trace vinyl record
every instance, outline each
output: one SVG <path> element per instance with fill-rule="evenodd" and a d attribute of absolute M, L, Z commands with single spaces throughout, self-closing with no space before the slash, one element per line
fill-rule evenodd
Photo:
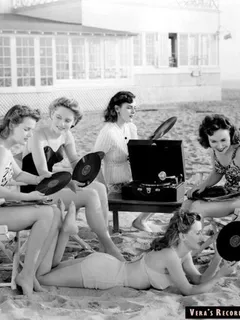
<path fill-rule="evenodd" d="M 44 179 L 37 185 L 35 190 L 40 192 L 46 195 L 50 195 L 59 191 L 65 187 L 71 180 L 72 179 L 71 174 L 70 172 L 63 171 L 61 172 L 57 172 L 53 174 L 50 178 L 46 178 Z"/>
<path fill-rule="evenodd" d="M 218 235 L 216 242 L 217 249 L 219 253 L 220 256 L 224 259 L 230 261 L 240 261 L 240 221 L 233 221 L 235 222 L 231 222 L 222 228 Z"/>
<path fill-rule="evenodd" d="M 84 187 L 90 184 L 97 176 L 100 170 L 101 164 L 101 160 L 100 156 L 98 152 L 94 152 L 96 153 L 90 153 L 81 158 L 75 167 L 72 175 L 72 179 L 82 183 Z"/>
<path fill-rule="evenodd" d="M 177 120 L 177 117 L 171 117 L 165 121 L 157 128 L 153 134 L 149 139 L 153 140 L 157 140 L 161 138 L 163 136 L 173 127 Z"/>

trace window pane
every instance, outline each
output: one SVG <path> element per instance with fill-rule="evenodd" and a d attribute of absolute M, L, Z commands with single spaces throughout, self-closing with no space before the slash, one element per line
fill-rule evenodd
<path fill-rule="evenodd" d="M 68 42 L 68 38 L 57 38 L 56 41 L 56 53 L 57 71 L 57 75 L 56 73 L 57 79 L 69 79 L 69 53 Z"/>
<path fill-rule="evenodd" d="M 48 83 L 53 83 L 53 75 L 52 68 L 53 64 L 52 49 L 52 40 L 51 38 L 47 38 L 41 37 L 40 40 L 40 66 L 41 64 L 40 73 L 40 81 L 42 86 L 46 86 L 50 84 Z M 52 81 L 48 81 L 48 77 L 50 80 Z"/>
<path fill-rule="evenodd" d="M 208 35 L 201 35 L 201 51 L 200 64 L 203 65 L 209 65 L 209 52 L 208 54 L 209 48 L 209 44 Z"/>
<path fill-rule="evenodd" d="M 0 87 L 10 87 L 12 84 L 11 73 L 12 75 L 11 64 L 11 57 L 10 38 L 8 37 L 4 37 L 0 36 Z"/>
<path fill-rule="evenodd" d="M 73 79 L 85 79 L 86 77 L 86 73 L 85 69 L 86 69 L 85 50 L 85 43 L 84 39 L 80 38 L 72 38 L 72 65 Z"/>
<path fill-rule="evenodd" d="M 20 86 L 35 86 L 35 67 L 34 46 L 34 39 L 31 37 L 17 37 L 16 39 L 16 43 L 17 65 L 17 85 Z"/>
<path fill-rule="evenodd" d="M 149 65 L 155 65 L 155 33 L 146 33 L 146 64 Z"/>
<path fill-rule="evenodd" d="M 142 35 L 140 34 L 133 38 L 133 45 L 134 61 L 134 65 L 137 66 L 141 66 L 143 64 L 142 49 Z"/>
<path fill-rule="evenodd" d="M 182 66 L 187 66 L 188 64 L 188 35 L 186 34 L 179 34 L 179 65 Z"/>
<path fill-rule="evenodd" d="M 218 42 L 217 38 L 218 39 L 216 35 L 215 34 L 211 34 L 213 35 L 210 35 L 209 45 L 210 57 L 209 57 L 210 59 L 209 64 L 212 65 L 218 65 L 218 45 L 217 40 Z"/>
<path fill-rule="evenodd" d="M 101 56 L 100 39 L 93 39 L 89 40 L 89 78 L 92 79 L 96 79 L 101 78 Z"/>
<path fill-rule="evenodd" d="M 120 71 L 119 69 L 120 74 L 120 78 L 128 78 L 130 75 L 130 53 L 129 44 L 129 40 L 125 38 L 119 40 L 119 46 L 120 64 Z"/>
<path fill-rule="evenodd" d="M 189 55 L 190 65 L 198 65 L 199 63 L 199 35 L 197 34 L 191 34 L 189 38 Z"/>
<path fill-rule="evenodd" d="M 116 40 L 114 39 L 105 39 L 104 42 L 104 78 L 116 78 L 117 73 L 116 72 Z"/>

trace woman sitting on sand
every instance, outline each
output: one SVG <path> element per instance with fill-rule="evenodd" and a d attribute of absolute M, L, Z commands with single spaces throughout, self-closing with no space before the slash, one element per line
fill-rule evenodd
<path fill-rule="evenodd" d="M 128 91 L 120 91 L 111 98 L 107 107 L 104 113 L 105 124 L 98 136 L 94 147 L 94 151 L 102 151 L 106 154 L 103 160 L 103 172 L 98 176 L 99 180 L 107 185 L 108 191 L 110 193 L 121 193 L 121 189 L 124 184 L 129 182 L 132 180 L 132 176 L 128 156 L 128 149 L 127 144 L 130 139 L 138 139 L 137 130 L 136 126 L 132 121 L 136 111 L 136 104 L 135 95 Z M 141 213 L 133 222 L 134 227 L 144 231 L 152 232 L 151 228 L 148 226 L 147 221 L 154 213 Z"/>
<path fill-rule="evenodd" d="M 66 261 L 61 263 L 51 270 L 45 269 L 45 273 L 39 271 L 37 275 L 40 284 L 51 286 L 75 287 L 95 289 L 106 289 L 118 286 L 130 287 L 136 289 L 147 289 L 151 287 L 158 289 L 163 290 L 171 286 L 178 288 L 183 295 L 190 295 L 208 292 L 220 278 L 231 273 L 234 270 L 230 264 L 226 264 L 218 269 L 221 259 L 217 252 L 208 268 L 202 275 L 194 265 L 192 260 L 191 251 L 199 248 L 202 240 L 202 225 L 200 215 L 190 212 L 179 211 L 175 213 L 171 219 L 164 236 L 156 239 L 152 242 L 150 250 L 142 255 L 139 259 L 133 262 L 122 262 L 107 254 L 103 253 L 93 253 L 84 258 Z M 66 226 L 68 233 L 65 233 L 65 241 L 57 242 L 56 251 L 63 252 L 64 248 L 63 246 L 67 241 L 69 233 L 74 231 L 75 221 L 75 213 L 73 205 Z M 62 258 L 58 255 L 59 262 Z M 55 259 L 55 266 L 57 262 Z"/>
<path fill-rule="evenodd" d="M 32 292 L 33 288 L 35 273 L 41 262 L 42 258 L 46 253 L 52 241 L 58 230 L 60 218 L 60 211 L 54 206 L 46 205 L 16 206 L 0 207 L 0 225 L 7 225 L 9 230 L 15 232 L 30 228 L 31 229 L 22 271 L 16 277 L 16 284 L 22 288 L 24 294 L 30 296 Z M 37 191 L 32 192 L 27 194 L 17 191 L 10 190 L 7 186 L 12 178 L 16 181 L 36 185 L 44 178 L 50 174 L 38 176 L 22 171 L 15 161 L 11 151 L 11 148 L 17 145 L 24 145 L 31 135 L 36 123 L 40 119 L 40 114 L 38 110 L 31 110 L 28 106 L 17 105 L 8 110 L 8 111 L 0 123 L 0 198 L 4 198 L 6 202 L 11 200 L 18 201 L 48 200 L 48 197 Z M 35 281 L 35 290 L 37 285 Z"/>
<path fill-rule="evenodd" d="M 55 164 L 63 160 L 63 154 L 65 153 L 73 169 L 79 160 L 76 150 L 74 138 L 70 130 L 74 126 L 79 122 L 82 117 L 82 113 L 76 101 L 64 97 L 54 100 L 49 107 L 50 117 L 46 123 L 41 123 L 35 130 L 33 135 L 27 144 L 23 156 L 22 169 L 36 175 L 40 175 L 52 173 L 53 167 Z M 82 189 L 76 181 L 71 181 L 72 186 L 74 183 L 75 193 L 67 187 L 51 196 L 55 202 L 61 197 L 67 209 L 72 200 L 75 203 L 77 210 L 84 206 L 87 220 L 90 227 L 97 235 L 101 244 L 106 252 L 114 256 L 120 260 L 124 260 L 118 249 L 112 241 L 108 231 L 108 202 L 106 188 L 102 183 L 96 182 L 91 183 L 88 187 Z M 34 186 L 28 185 L 21 188 L 22 192 L 29 192 L 34 190 Z"/>
<path fill-rule="evenodd" d="M 207 179 L 187 192 L 187 196 L 191 199 L 194 192 L 201 192 L 208 188 L 213 186 L 219 182 L 224 176 L 226 180 L 224 187 L 227 193 L 232 193 L 240 190 L 240 147 L 239 149 L 240 136 L 239 132 L 229 119 L 223 115 L 217 114 L 205 116 L 199 128 L 199 142 L 205 149 L 210 148 L 213 166 L 212 170 Z M 193 201 L 188 200 L 183 204 L 183 208 L 187 208 L 196 212 L 200 213 L 202 217 L 222 217 L 228 215 L 234 211 L 234 209 L 240 207 L 240 199 L 238 198 L 237 198 L 223 202 L 206 202 L 201 200 Z"/>

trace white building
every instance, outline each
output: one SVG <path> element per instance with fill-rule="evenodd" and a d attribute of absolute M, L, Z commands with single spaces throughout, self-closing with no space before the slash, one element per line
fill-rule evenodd
<path fill-rule="evenodd" d="M 76 98 L 85 110 L 104 108 L 110 96 L 119 90 L 130 90 L 136 94 L 140 104 L 158 104 L 163 102 L 178 101 L 221 100 L 219 57 L 219 13 L 218 0 L 12 0 L 1 0 L 0 15 L 0 107 L 1 113 L 16 103 L 40 107 L 44 110 L 54 98 L 64 95 Z"/>

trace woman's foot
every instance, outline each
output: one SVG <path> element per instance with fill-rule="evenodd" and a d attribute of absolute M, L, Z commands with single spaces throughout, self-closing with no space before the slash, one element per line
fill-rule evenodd
<path fill-rule="evenodd" d="M 153 232 L 151 228 L 149 226 L 147 222 L 147 221 L 139 219 L 140 218 L 136 218 L 132 223 L 132 225 L 133 227 L 142 231 L 151 232 Z"/>
<path fill-rule="evenodd" d="M 24 276 L 21 271 L 16 277 L 15 281 L 17 286 L 21 287 L 23 294 L 27 296 L 29 298 L 31 298 L 33 293 L 33 280 L 28 276 Z"/>
<path fill-rule="evenodd" d="M 69 234 L 70 235 L 76 235 L 78 232 L 78 227 L 76 223 L 76 208 L 74 202 L 72 201 L 69 206 L 68 211 L 63 222 L 62 229 L 64 232 Z"/>
<path fill-rule="evenodd" d="M 105 253 L 106 253 L 113 256 L 119 260 L 124 262 L 126 261 L 124 257 L 122 255 L 119 250 L 115 245 L 116 244 L 111 244 L 113 245 L 106 248 L 105 246 Z"/>
<path fill-rule="evenodd" d="M 34 281 L 33 287 L 35 292 L 47 292 L 47 290 L 42 287 L 36 277 L 35 276 Z"/>
<path fill-rule="evenodd" d="M 64 220 L 65 216 L 65 206 L 63 201 L 61 200 L 63 199 L 58 199 L 56 205 L 57 203 L 57 206 L 59 209 L 61 213 L 62 221 Z"/>

